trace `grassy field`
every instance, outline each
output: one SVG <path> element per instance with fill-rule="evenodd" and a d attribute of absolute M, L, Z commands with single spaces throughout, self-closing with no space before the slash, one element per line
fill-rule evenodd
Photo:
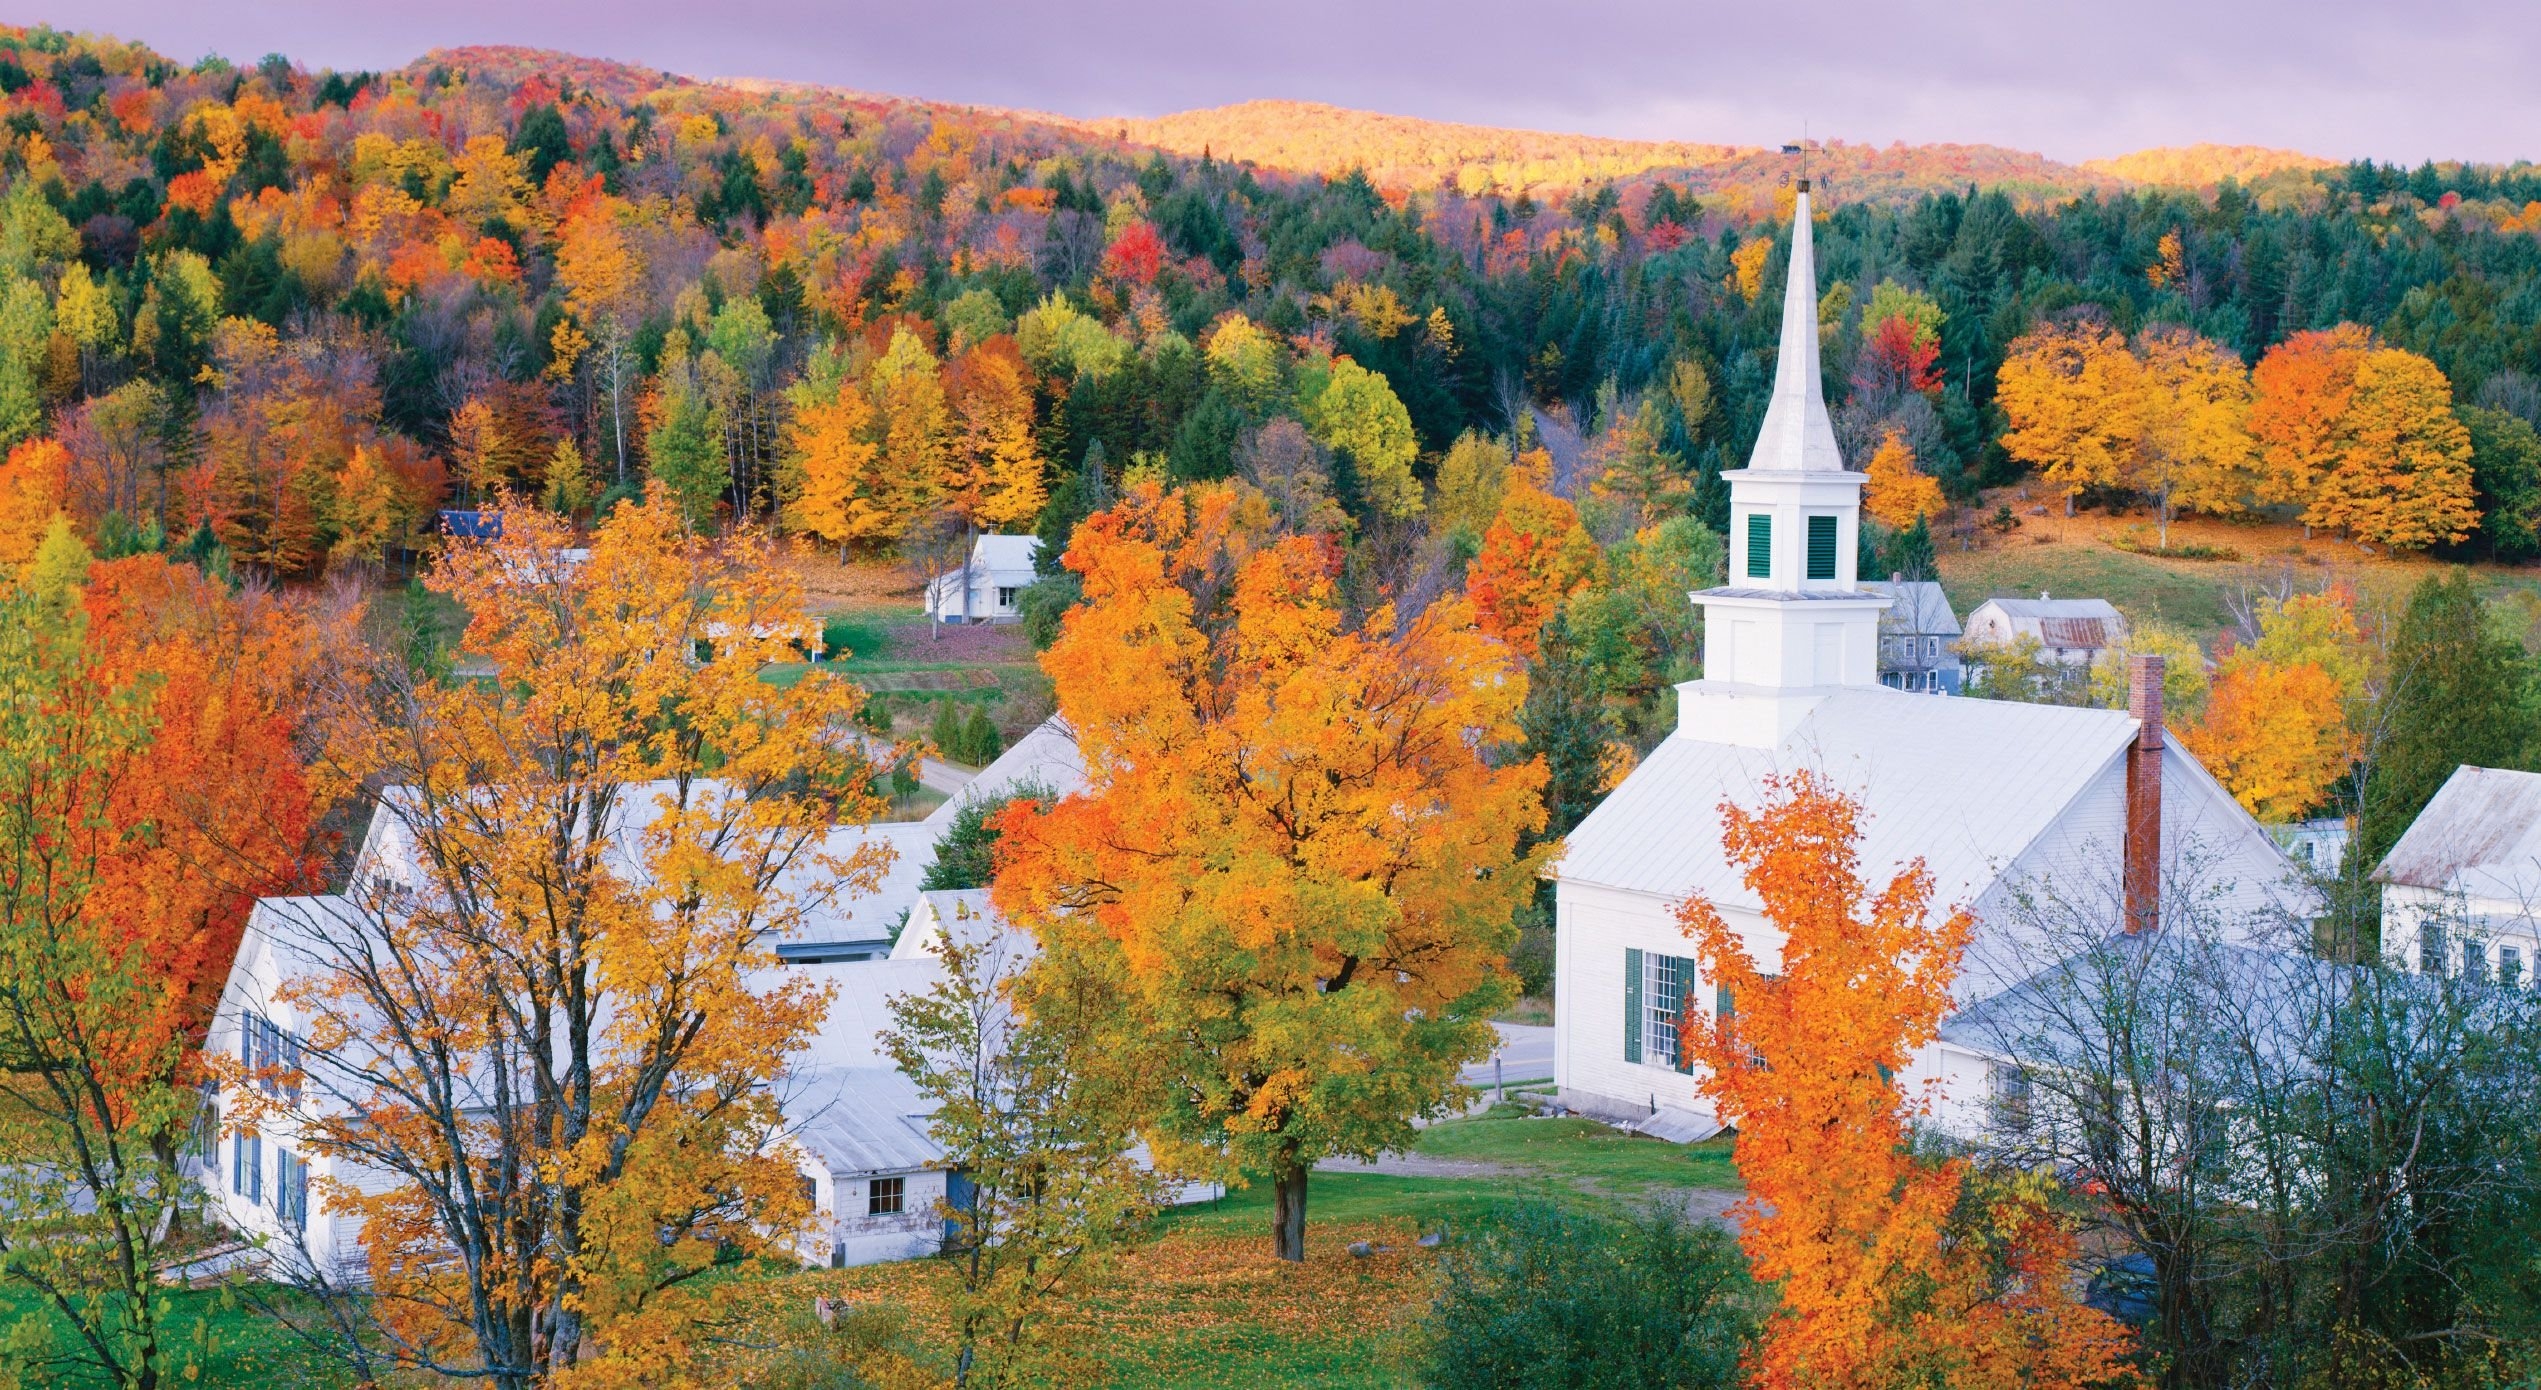
<path fill-rule="evenodd" d="M 231 1290 L 167 1290 L 167 1341 L 179 1349 L 175 1367 L 178 1385 L 255 1386 L 263 1390 L 313 1390 L 352 1384 L 342 1365 L 320 1355 Z M 75 1343 L 71 1327 L 30 1291 L 17 1283 L 0 1284 L 0 1327 L 7 1327 L 12 1348 L 49 1343 L 66 1349 Z M 0 1386 L 65 1387 L 108 1386 L 108 1379 L 83 1367 L 31 1367 L 22 1381 L 12 1382 L 6 1369 L 0 1369 Z"/>
<path fill-rule="evenodd" d="M 1739 1187 L 1730 1142 L 1723 1140 L 1693 1145 L 1679 1145 L 1628 1134 L 1587 1118 L 1520 1118 L 1528 1113 L 1519 1106 L 1497 1106 L 1488 1116 L 1436 1125 L 1424 1131 L 1413 1151 L 1422 1157 L 1501 1165 L 1596 1195 L 1636 1198 L 1662 1191 L 1692 1188 L 1730 1190 Z"/>
<path fill-rule="evenodd" d="M 2035 503 L 2007 489 L 1987 497 L 1979 514 L 2010 503 L 2021 523 L 2017 531 L 1964 551 L 1943 543 L 1937 554 L 1939 577 L 1961 618 L 1990 597 L 2035 597 L 2043 591 L 2064 598 L 2104 597 L 2137 622 L 2156 621 L 2184 630 L 2213 649 L 2219 636 L 2238 625 L 2234 610 L 2258 595 L 2316 590 L 2335 583 L 2352 587 L 2365 614 L 2397 613 L 2419 581 L 2446 568 L 2446 562 L 2421 556 L 2387 557 L 2331 535 L 2304 537 L 2299 525 L 2183 517 L 2170 527 L 2173 546 L 2198 545 L 2230 551 L 2235 558 L 2195 560 L 2132 553 L 2109 543 L 2128 534 L 2151 537 L 2145 515 L 2087 512 L 2067 519 L 2056 505 Z M 2473 578 L 2531 641 L 2541 632 L 2541 569 L 2474 565 Z"/>
<path fill-rule="evenodd" d="M 1068 1313 L 1086 1332 L 1085 1353 L 1100 1365 L 1094 1383 L 1134 1390 L 1196 1390 L 1269 1385 L 1364 1390 L 1415 1384 L 1421 1319 L 1433 1290 L 1435 1254 L 1416 1245 L 1420 1235 L 1467 1225 L 1513 1200 L 1535 1198 L 1603 1207 L 1737 1185 L 1726 1143 L 1684 1147 L 1628 1136 L 1583 1119 L 1532 1119 L 1514 1105 L 1424 1129 L 1412 1153 L 1419 1157 L 1490 1166 L 1487 1177 L 1413 1177 L 1375 1172 L 1318 1172 L 1309 1185 L 1308 1259 L 1303 1266 L 1281 1265 L 1270 1253 L 1271 1194 L 1259 1183 L 1163 1216 L 1157 1239 L 1124 1259 Z M 949 1269 L 922 1261 L 794 1276 L 805 1288 L 905 1308 L 914 1333 L 931 1347 L 942 1344 L 939 1292 Z M 1367 1257 L 1347 1253 L 1355 1241 L 1372 1247 Z"/>

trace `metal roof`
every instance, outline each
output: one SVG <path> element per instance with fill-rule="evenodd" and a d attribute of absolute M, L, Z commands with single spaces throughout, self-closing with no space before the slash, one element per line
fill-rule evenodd
<path fill-rule="evenodd" d="M 2197 995 L 2231 1001 L 2239 1029 L 2273 1071 L 2307 1069 L 2300 1045 L 2310 1036 L 2305 1021 L 2326 1011 L 2322 1002 L 2339 996 L 2361 978 L 2355 969 L 2300 952 L 2212 940 L 2179 931 L 2116 936 L 2040 971 L 2014 987 L 1957 1009 L 1938 1029 L 1939 1041 L 1977 1054 L 2054 1066 L 2070 1052 L 2077 1062 L 2108 1044 L 2108 1038 L 2076 1035 L 2111 1022 L 2111 1002 L 2134 992 L 2181 1006 Z M 2149 1014 L 2132 1022 L 2150 1034 L 2161 1026 L 2162 1019 Z"/>
<path fill-rule="evenodd" d="M 925 1130 L 933 1105 L 904 1074 L 887 1066 L 805 1068 L 789 1075 L 781 1104 L 793 1137 L 835 1177 L 910 1172 L 943 1165 L 946 1154 Z"/>
<path fill-rule="evenodd" d="M 2541 903 L 2541 774 L 2464 765 L 2454 771 L 2371 875 L 2375 881 L 2508 901 L 2531 907 Z"/>
<path fill-rule="evenodd" d="M 1921 635 L 1958 636 L 1962 630 L 1960 621 L 1941 585 L 1933 581 L 1880 581 L 1862 583 L 1862 589 L 1891 597 L 1895 602 L 1883 619 L 1883 627 Z"/>
<path fill-rule="evenodd" d="M 927 817 L 924 824 L 939 836 L 968 801 L 1005 794 L 1024 784 L 1036 784 L 1062 796 L 1082 789 L 1086 780 L 1084 761 L 1069 729 L 1055 715 L 1023 736 Z"/>
<path fill-rule="evenodd" d="M 1720 905 L 1755 910 L 1760 904 L 1722 851 L 1720 807 L 1725 801 L 1752 808 L 1762 802 L 1766 776 L 1812 768 L 1860 799 L 1864 812 L 1860 859 L 1876 875 L 1921 856 L 1935 878 L 1935 904 L 1971 904 L 2065 811 L 2132 738 L 2137 722 L 2124 712 L 1909 694 L 1873 686 L 1845 690 L 1822 701 L 1780 747 L 1768 751 L 1709 742 L 1683 730 L 1667 739 L 1571 833 L 1556 873 L 1559 878 L 1679 899 L 1698 894 Z"/>
<path fill-rule="evenodd" d="M 1032 535 L 983 534 L 976 539 L 973 554 L 973 564 L 992 572 L 999 573 L 1033 570 L 1041 542 L 1038 536 Z"/>
<path fill-rule="evenodd" d="M 2111 637 L 2108 622 L 2098 618 L 2049 617 L 2040 619 L 2038 623 L 2042 640 L 2049 646 L 2061 648 L 2097 648 L 2109 645 Z"/>

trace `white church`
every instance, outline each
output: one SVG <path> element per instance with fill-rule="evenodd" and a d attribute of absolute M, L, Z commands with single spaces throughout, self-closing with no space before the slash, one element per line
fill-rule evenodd
<path fill-rule="evenodd" d="M 1679 725 L 1572 833 L 1556 867 L 1556 1072 L 1559 1102 L 1571 1109 L 1686 1142 L 1719 1132 L 1676 1041 L 1680 1012 L 1721 1007 L 1675 917 L 1690 896 L 1711 901 L 1767 973 L 1779 962 L 1782 939 L 1723 851 L 1721 805 L 1761 806 L 1768 776 L 1813 769 L 1862 803 L 1861 875 L 1874 890 L 1918 857 L 1934 875 L 1934 910 L 1967 905 L 1980 921 L 1953 994 L 1962 1009 L 2056 963 L 2045 942 L 2024 940 L 2008 910 L 2021 892 L 2110 883 L 2109 931 L 2159 929 L 2162 884 L 2195 878 L 2226 916 L 2299 908 L 2308 900 L 2278 846 L 2161 725 L 2159 658 L 2141 658 L 2127 712 L 1909 694 L 1879 684 L 1880 616 L 1891 600 L 1856 582 L 1861 474 L 1846 468 L 1830 425 L 1821 382 L 1808 186 L 1800 183 L 1773 396 L 1747 468 L 1732 473 L 1729 583 L 1691 596 L 1704 610 L 1703 678 L 1679 686 Z M 2001 1063 L 1944 1035 L 1901 1081 L 1936 1086 L 1940 1127 L 1969 1133 Z"/>

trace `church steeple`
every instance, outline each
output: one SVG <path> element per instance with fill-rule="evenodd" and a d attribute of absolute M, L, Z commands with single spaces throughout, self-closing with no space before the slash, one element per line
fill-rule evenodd
<path fill-rule="evenodd" d="M 1877 623 L 1889 599 L 1857 588 L 1861 474 L 1846 469 L 1831 427 L 1822 389 L 1809 187 L 1803 179 L 1798 189 L 1773 394 L 1747 468 L 1723 474 L 1731 489 L 1730 572 L 1725 586 L 1691 595 L 1704 608 L 1704 678 L 1680 687 L 1680 729 L 1691 737 L 1750 746 L 1773 746 L 1789 735 L 1818 701 L 1842 688 L 1877 686 Z"/>
<path fill-rule="evenodd" d="M 1750 470 L 1841 471 L 1845 468 L 1833 434 L 1823 391 L 1809 186 L 1804 178 L 1798 186 L 1774 385 L 1769 408 L 1748 463 Z"/>

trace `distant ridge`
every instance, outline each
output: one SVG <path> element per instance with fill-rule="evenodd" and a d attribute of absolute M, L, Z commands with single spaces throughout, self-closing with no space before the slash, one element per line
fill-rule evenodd
<path fill-rule="evenodd" d="M 1696 169 L 1758 152 L 1755 148 L 1713 143 L 1642 141 L 1438 121 L 1299 101 L 1258 100 L 1143 119 L 1090 120 L 1083 126 L 1184 155 L 1209 154 L 1299 172 L 1336 175 L 1358 167 L 1379 185 L 1428 187 L 1450 179 L 1466 192 L 1540 193 L 1629 178 L 1658 169 Z"/>
<path fill-rule="evenodd" d="M 2199 143 L 2186 146 L 2153 147 L 2106 159 L 2086 161 L 2081 167 L 2130 183 L 2200 188 L 2212 187 L 2228 177 L 2245 183 L 2287 170 L 2308 171 L 2337 167 L 2333 161 L 2291 150 L 2258 146 Z"/>
<path fill-rule="evenodd" d="M 409 71 L 437 67 L 470 73 L 503 85 L 517 86 L 536 76 L 554 83 L 570 80 L 576 90 L 593 91 L 614 102 L 633 102 L 651 91 L 694 84 L 694 79 L 651 67 L 553 50 L 511 45 L 469 45 L 431 49 L 409 66 Z"/>
<path fill-rule="evenodd" d="M 1305 101 L 1261 99 L 1146 118 L 1087 118 L 771 79 L 691 77 L 631 63 L 514 45 L 470 45 L 430 50 L 409 69 L 440 67 L 511 86 L 539 77 L 625 104 L 658 92 L 704 86 L 866 108 L 971 112 L 1088 145 L 1150 148 L 1190 157 L 1206 154 L 1283 173 L 1334 177 L 1356 169 L 1382 189 L 1423 191 L 1447 185 L 1472 194 L 1558 198 L 1596 186 L 1673 182 L 1697 194 L 1730 195 L 1729 210 L 1762 211 L 1792 169 L 1779 149 L 1710 142 L 1640 140 L 1426 119 Z M 1893 201 L 1948 188 L 1995 187 L 2027 200 L 2054 200 L 2131 186 L 2210 188 L 2227 177 L 2249 182 L 2278 172 L 2331 168 L 2334 162 L 2291 150 L 2209 143 L 2149 149 L 2074 165 L 2026 151 L 1985 144 L 1860 145 L 1837 141 L 1811 144 L 1809 165 L 1838 201 Z"/>

